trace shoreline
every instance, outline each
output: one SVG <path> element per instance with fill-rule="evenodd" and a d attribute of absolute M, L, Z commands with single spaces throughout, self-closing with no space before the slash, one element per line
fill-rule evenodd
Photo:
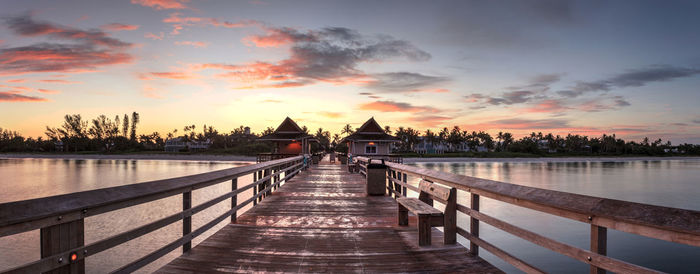
<path fill-rule="evenodd" d="M 170 160 L 193 161 L 223 161 L 246 162 L 256 162 L 256 156 L 231 155 L 199 154 L 188 155 L 168 154 L 42 154 L 20 153 L 10 153 L 4 154 L 0 153 L 0 159 L 63 159 L 108 160 Z M 700 160 L 700 157 L 692 157 L 676 156 L 666 157 L 643 156 L 639 157 L 540 157 L 526 158 L 522 157 L 504 158 L 486 158 L 464 157 L 446 157 L 424 158 L 410 157 L 404 158 L 404 163 L 417 163 L 436 162 L 440 163 L 455 162 L 616 162 L 639 161 L 678 160 Z"/>
<path fill-rule="evenodd" d="M 640 161 L 678 160 L 695 160 L 700 161 L 700 157 L 692 157 L 677 156 L 665 157 L 644 156 L 640 157 L 540 157 L 526 158 L 522 157 L 512 158 L 475 158 L 469 157 L 419 158 L 403 158 L 404 163 L 418 163 L 437 162 L 441 163 L 458 162 L 462 163 L 465 162 L 541 162 L 617 162 Z"/>
<path fill-rule="evenodd" d="M 88 160 L 169 160 L 192 161 L 219 161 L 242 162 L 256 162 L 256 156 L 229 155 L 219 155 L 199 154 L 187 155 L 165 154 L 80 154 L 41 154 L 19 153 L 11 153 L 7 154 L 0 154 L 0 159 L 65 159 Z"/>

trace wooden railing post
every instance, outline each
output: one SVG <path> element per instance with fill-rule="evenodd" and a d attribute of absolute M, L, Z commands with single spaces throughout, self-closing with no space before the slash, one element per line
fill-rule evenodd
<path fill-rule="evenodd" d="M 271 185 L 271 182 L 272 178 L 270 178 L 266 180 L 264 184 L 262 184 L 263 188 L 262 190 L 263 190 Z M 271 169 L 267 168 L 269 169 L 265 169 L 264 172 L 263 177 L 268 176 L 271 174 Z M 271 193 L 271 190 L 267 190 L 263 196 L 266 197 Z"/>
<path fill-rule="evenodd" d="M 407 184 L 407 176 L 405 172 L 402 177 L 404 184 Z M 403 196 L 407 196 L 406 191 L 406 187 L 404 187 L 406 186 L 402 187 L 402 194 Z"/>
<path fill-rule="evenodd" d="M 192 202 L 191 191 L 188 191 L 183 193 L 183 211 L 191 208 Z M 188 234 L 191 233 L 192 228 L 191 217 L 192 216 L 188 216 L 183 219 L 183 236 Z M 191 241 L 188 241 L 183 244 L 182 248 L 184 253 L 190 250 L 191 248 Z"/>
<path fill-rule="evenodd" d="M 231 207 L 232 209 L 236 207 L 237 205 L 237 195 L 233 195 L 231 198 Z M 231 223 L 236 223 L 237 221 L 237 211 L 234 211 L 231 216 Z M 237 189 L 237 178 L 233 178 L 232 181 L 232 191 L 238 190 Z"/>
<path fill-rule="evenodd" d="M 474 237 L 478 237 L 479 235 L 479 220 L 473 217 L 470 217 L 470 232 Z M 479 211 L 479 195 L 471 193 L 471 209 L 475 211 Z M 470 253 L 475 256 L 478 256 L 478 246 L 474 241 L 470 241 Z"/>
<path fill-rule="evenodd" d="M 256 170 L 253 174 L 253 183 L 257 182 L 258 178 L 258 173 Z M 253 196 L 257 195 L 258 186 L 254 186 L 253 189 Z M 253 206 L 257 205 L 257 199 L 253 199 Z"/>
<path fill-rule="evenodd" d="M 41 258 L 49 257 L 57 253 L 63 252 L 84 245 L 84 219 L 77 220 L 47 227 L 40 229 L 41 254 Z M 85 264 L 84 259 L 80 259 L 72 262 L 70 257 L 65 258 L 59 258 L 57 262 L 64 266 L 45 273 L 57 274 L 60 273 L 85 273 Z M 63 218 L 60 216 L 56 218 L 60 221 Z"/>
<path fill-rule="evenodd" d="M 595 225 L 591 224 L 590 243 L 590 250 L 595 253 L 603 255 L 607 255 L 607 228 L 605 227 Z M 607 272 L 603 269 L 593 265 L 590 265 L 590 274 L 603 274 Z M 589 259 L 590 262 L 590 256 Z"/>

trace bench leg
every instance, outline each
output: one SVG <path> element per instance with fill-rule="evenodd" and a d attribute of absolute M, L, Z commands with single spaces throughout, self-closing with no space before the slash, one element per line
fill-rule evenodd
<path fill-rule="evenodd" d="M 399 203 L 398 206 L 398 225 L 403 226 L 407 226 L 408 224 L 408 211 L 404 206 Z"/>
<path fill-rule="evenodd" d="M 418 217 L 418 226 L 419 242 L 419 246 L 427 246 L 431 245 L 431 231 L 430 216 L 426 216 L 420 215 Z"/>

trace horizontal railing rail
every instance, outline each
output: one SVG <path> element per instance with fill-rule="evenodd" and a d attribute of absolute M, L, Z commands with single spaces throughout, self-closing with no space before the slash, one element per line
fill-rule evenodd
<path fill-rule="evenodd" d="M 137 260 L 126 265 L 115 271 L 117 273 L 130 273 L 154 261 L 180 246 L 186 253 L 191 247 L 191 241 L 195 238 L 229 217 L 235 223 L 238 210 L 261 199 L 306 167 L 308 161 L 304 161 L 304 155 L 200 174 L 128 185 L 7 203 L 0 204 L 0 237 L 37 229 L 41 229 L 41 259 L 9 270 L 2 270 L 3 273 L 37 273 L 66 268 L 71 273 L 83 273 L 85 258 L 129 241 L 181 220 L 183 221 L 183 235 L 176 240 Z M 183 198 L 183 210 L 172 215 L 86 245 L 84 244 L 83 223 L 84 218 L 181 194 Z M 232 190 L 208 201 L 192 207 L 192 191 L 198 189 L 228 181 L 232 183 Z M 225 212 L 192 232 L 191 216 L 221 202 L 231 200 L 231 209 Z M 238 177 L 254 173 L 253 182 L 238 188 Z M 237 195 L 252 188 L 254 195 L 240 204 L 237 200 Z M 55 249 L 60 245 L 60 250 Z"/>
<path fill-rule="evenodd" d="M 257 163 L 275 160 L 287 158 L 292 157 L 299 156 L 299 154 L 294 154 L 274 153 L 260 153 L 256 155 L 256 161 Z"/>
<path fill-rule="evenodd" d="M 541 273 L 543 272 L 479 237 L 479 223 L 483 222 L 523 239 L 590 265 L 592 273 L 603 273 L 605 269 L 616 272 L 655 273 L 659 272 L 650 269 L 606 256 L 607 250 L 607 228 L 667 241 L 700 247 L 700 211 L 666 207 L 563 192 L 543 189 L 460 175 L 387 162 L 387 191 L 395 197 L 406 196 L 408 190 L 419 192 L 418 188 L 406 182 L 409 174 L 421 179 L 455 188 L 470 193 L 471 201 L 469 206 L 458 204 L 456 209 L 470 217 L 469 231 L 459 226 L 456 232 L 470 241 L 470 252 L 478 256 L 478 248 L 481 247 L 516 267 L 528 273 Z M 516 226 L 483 213 L 479 211 L 480 196 L 589 224 L 591 229 L 590 240 L 590 251 L 566 244 Z M 365 169 L 369 159 L 365 157 L 356 157 L 360 170 Z"/>

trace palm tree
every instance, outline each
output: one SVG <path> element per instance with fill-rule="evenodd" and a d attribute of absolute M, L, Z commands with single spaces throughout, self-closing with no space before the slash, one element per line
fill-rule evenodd
<path fill-rule="evenodd" d="M 139 115 L 136 111 L 132 113 L 131 126 L 130 140 L 135 142 L 136 136 L 136 125 L 139 123 L 140 119 Z"/>
<path fill-rule="evenodd" d="M 353 133 L 354 133 L 354 131 L 351 125 L 347 124 L 346 124 L 341 131 L 342 134 L 346 134 L 349 135 Z"/>
<path fill-rule="evenodd" d="M 385 133 L 387 134 L 391 134 L 392 132 L 391 128 L 389 127 L 391 126 L 386 125 L 384 128 Z"/>

